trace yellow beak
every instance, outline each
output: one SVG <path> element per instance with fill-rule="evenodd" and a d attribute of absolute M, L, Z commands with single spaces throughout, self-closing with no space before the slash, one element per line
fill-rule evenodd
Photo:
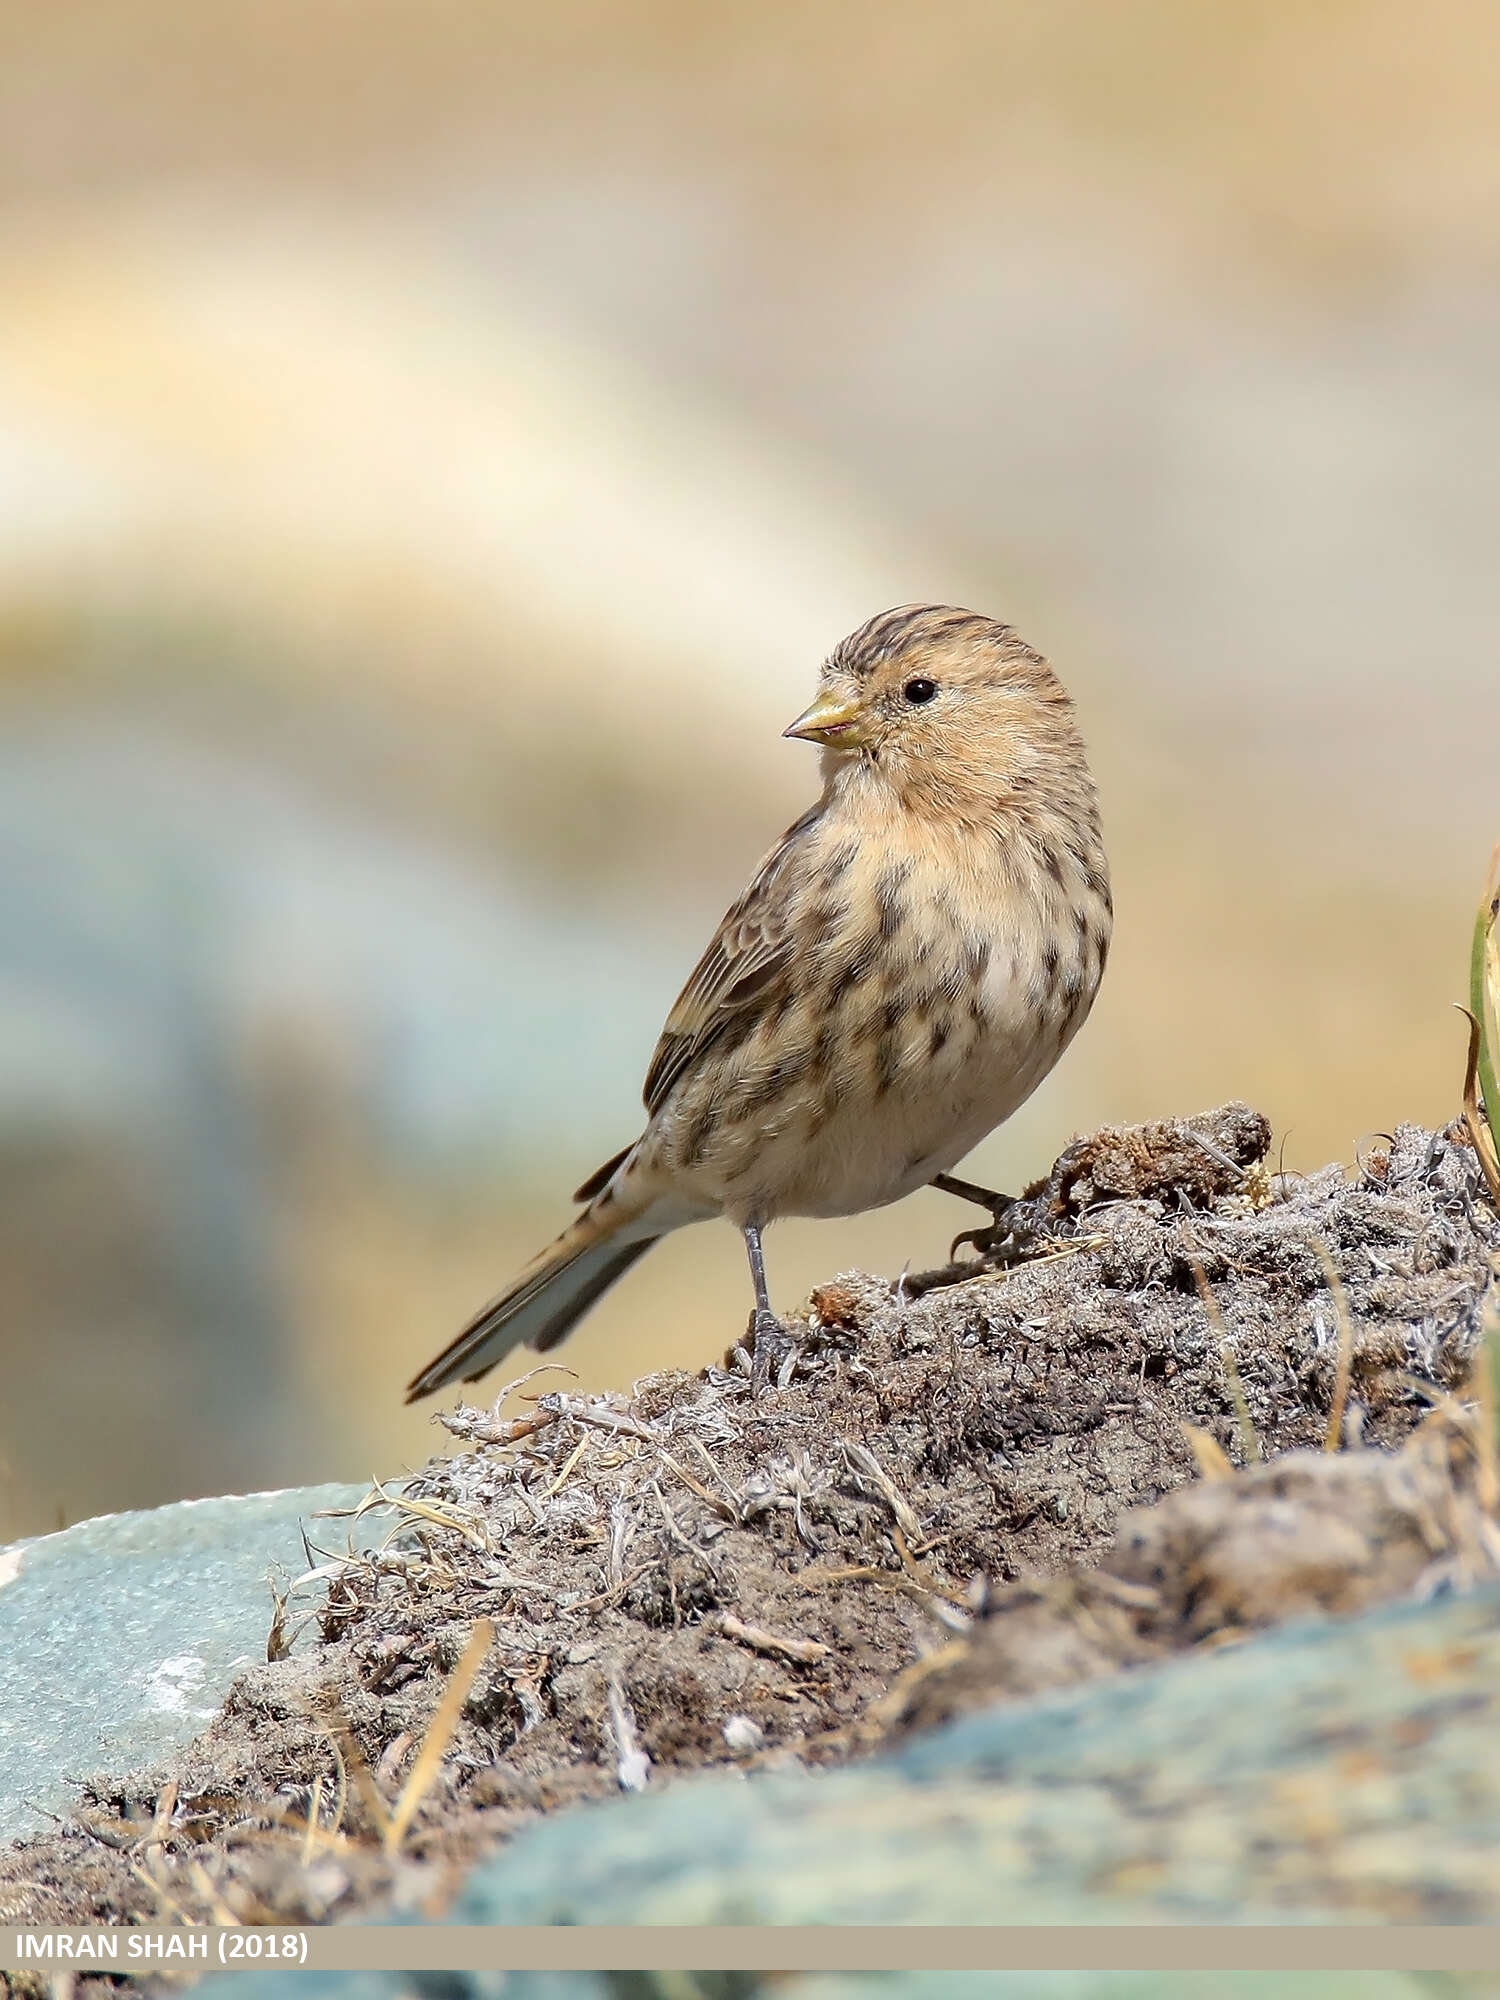
<path fill-rule="evenodd" d="M 859 726 L 861 718 L 859 705 L 851 698 L 829 692 L 823 694 L 783 732 L 785 737 L 802 739 L 839 748 L 857 748 L 863 739 Z"/>

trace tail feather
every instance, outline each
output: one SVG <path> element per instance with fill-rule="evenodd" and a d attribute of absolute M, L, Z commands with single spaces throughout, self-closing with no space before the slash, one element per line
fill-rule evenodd
<path fill-rule="evenodd" d="M 405 1396 L 409 1404 L 457 1380 L 472 1381 L 485 1374 L 514 1348 L 527 1343 L 540 1351 L 556 1346 L 603 1293 L 660 1238 L 653 1235 L 622 1242 L 615 1231 L 604 1234 L 587 1213 L 529 1265 L 508 1288 L 487 1304 L 448 1346 L 411 1381 Z"/>

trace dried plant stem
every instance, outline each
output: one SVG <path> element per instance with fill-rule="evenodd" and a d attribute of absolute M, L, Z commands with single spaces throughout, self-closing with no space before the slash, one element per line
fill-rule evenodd
<path fill-rule="evenodd" d="M 1189 1258 L 1195 1284 L 1207 1315 L 1218 1337 L 1220 1357 L 1241 1437 L 1246 1462 L 1259 1463 L 1263 1455 L 1223 1318 L 1201 1265 L 1196 1258 Z"/>
<path fill-rule="evenodd" d="M 1224 1481 L 1232 1478 L 1234 1473 L 1233 1465 L 1216 1439 L 1206 1429 L 1183 1421 L 1179 1427 L 1193 1455 L 1200 1477 L 1206 1481 Z"/>
<path fill-rule="evenodd" d="M 323 1778 L 319 1774 L 314 1780 L 309 1799 L 307 1824 L 302 1849 L 302 1866 L 309 1866 L 317 1853 L 320 1843 L 320 1821 L 323 1787 Z"/>
<path fill-rule="evenodd" d="M 1345 1292 L 1331 1253 L 1324 1242 L 1313 1238 L 1312 1246 L 1322 1265 L 1333 1304 L 1338 1332 L 1338 1351 L 1335 1381 L 1325 1438 L 1325 1450 L 1332 1452 L 1339 1450 L 1342 1438 L 1344 1414 L 1351 1380 L 1354 1341 L 1352 1321 Z"/>
<path fill-rule="evenodd" d="M 385 1831 L 384 1848 L 388 1855 L 396 1854 L 422 1800 L 433 1781 L 475 1677 L 494 1639 L 494 1625 L 488 1617 L 477 1620 L 435 1711 L 415 1763 L 393 1809 Z"/>
<path fill-rule="evenodd" d="M 814 1664 L 828 1657 L 831 1649 L 821 1642 L 794 1635 L 782 1635 L 743 1621 L 728 1612 L 720 1612 L 716 1627 L 725 1637 L 761 1653 L 782 1656 L 802 1664 Z"/>

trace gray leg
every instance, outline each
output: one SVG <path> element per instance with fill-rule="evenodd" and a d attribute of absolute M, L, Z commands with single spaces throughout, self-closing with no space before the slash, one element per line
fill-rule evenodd
<path fill-rule="evenodd" d="M 753 1340 L 752 1385 L 757 1393 L 773 1381 L 781 1363 L 793 1346 L 786 1330 L 771 1309 L 766 1278 L 760 1225 L 748 1222 L 742 1228 L 755 1294 L 755 1308 L 748 1328 Z"/>
<path fill-rule="evenodd" d="M 749 1260 L 757 1313 L 772 1317 L 767 1284 L 760 1227 L 756 1223 L 745 1224 L 742 1232 Z"/>

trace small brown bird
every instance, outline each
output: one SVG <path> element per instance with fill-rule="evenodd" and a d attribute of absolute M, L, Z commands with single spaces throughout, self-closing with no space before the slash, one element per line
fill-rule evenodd
<path fill-rule="evenodd" d="M 721 1214 L 743 1231 L 754 1284 L 755 1375 L 762 1380 L 785 1336 L 767 1298 L 760 1232 L 781 1215 L 836 1217 L 891 1203 L 929 1182 L 985 1203 L 1004 1200 L 949 1178 L 948 1170 L 1035 1091 L 1087 1016 L 1105 967 L 1113 912 L 1096 795 L 1068 696 L 1043 658 L 1003 624 L 956 607 L 916 605 L 881 613 L 840 644 L 825 663 L 816 701 L 784 733 L 823 745 L 823 794 L 771 851 L 726 917 L 670 1013 L 645 1080 L 646 1130 L 576 1191 L 584 1212 L 409 1385 L 408 1400 L 484 1374 L 515 1346 L 555 1347 L 601 1294 L 664 1233 Z"/>

